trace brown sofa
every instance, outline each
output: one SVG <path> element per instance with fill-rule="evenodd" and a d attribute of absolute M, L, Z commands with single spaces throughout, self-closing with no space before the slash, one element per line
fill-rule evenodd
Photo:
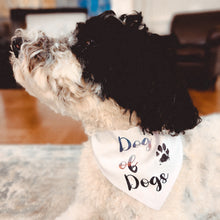
<path fill-rule="evenodd" d="M 217 76 L 220 72 L 219 66 L 220 58 L 220 11 L 214 11 L 212 12 L 192 13 L 182 14 L 176 15 L 173 19 L 171 26 L 171 33 L 177 36 L 178 41 L 178 45 L 176 49 L 177 57 L 177 70 L 178 74 L 182 77 L 186 84 L 189 88 L 202 89 L 214 89 Z"/>

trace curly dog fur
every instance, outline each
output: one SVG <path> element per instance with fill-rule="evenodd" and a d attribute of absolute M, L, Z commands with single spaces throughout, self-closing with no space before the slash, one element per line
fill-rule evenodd
<path fill-rule="evenodd" d="M 149 32 L 142 20 L 141 12 L 116 18 L 114 11 L 108 11 L 100 15 L 89 19 L 84 23 L 79 23 L 74 33 L 63 39 L 50 38 L 41 32 L 30 32 L 18 29 L 12 39 L 12 52 L 11 60 L 16 81 L 22 85 L 30 94 L 36 97 L 55 111 L 81 121 L 89 138 L 82 153 L 79 168 L 78 186 L 75 201 L 59 219 L 155 219 L 220 219 L 219 172 L 219 153 L 220 138 L 218 133 L 220 129 L 220 115 L 214 115 L 205 117 L 201 120 L 186 89 L 182 84 L 175 72 L 175 57 L 172 43 L 168 44 L 166 38 Z M 128 196 L 116 188 L 103 176 L 98 167 L 91 148 L 91 136 L 99 131 L 112 130 L 125 130 L 139 125 L 144 133 L 166 132 L 172 135 L 179 135 L 183 136 L 184 156 L 183 166 L 174 187 L 165 204 L 159 211 L 152 210 Z"/>
<path fill-rule="evenodd" d="M 101 98 L 112 98 L 121 106 L 126 110 L 131 112 L 135 111 L 141 120 L 140 125 L 144 131 L 151 132 L 166 129 L 172 132 L 178 133 L 187 129 L 192 128 L 198 123 L 198 113 L 196 109 L 193 105 L 187 92 L 179 82 L 175 74 L 174 55 L 172 47 L 167 46 L 166 41 L 158 35 L 149 33 L 146 27 L 142 22 L 142 17 L 140 13 L 128 16 L 124 15 L 117 19 L 111 10 L 97 17 L 92 18 L 83 24 L 79 24 L 76 33 L 77 43 L 71 47 L 72 51 L 76 56 L 83 67 L 83 77 L 88 81 L 101 84 L 102 88 Z"/>

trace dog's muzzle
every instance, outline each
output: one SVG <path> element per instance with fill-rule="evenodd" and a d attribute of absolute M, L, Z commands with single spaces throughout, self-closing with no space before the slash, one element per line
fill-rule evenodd
<path fill-rule="evenodd" d="M 16 58 L 18 58 L 22 43 L 23 43 L 23 41 L 21 37 L 18 37 L 13 39 L 11 44 L 12 50 L 13 51 Z"/>

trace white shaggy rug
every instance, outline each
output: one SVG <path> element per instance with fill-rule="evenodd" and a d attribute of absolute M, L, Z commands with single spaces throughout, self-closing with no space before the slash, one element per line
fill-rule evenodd
<path fill-rule="evenodd" d="M 75 189 L 79 157 L 82 146 L 78 145 L 0 145 L 0 220 L 52 220 L 67 208 L 68 206 L 74 198 Z"/>

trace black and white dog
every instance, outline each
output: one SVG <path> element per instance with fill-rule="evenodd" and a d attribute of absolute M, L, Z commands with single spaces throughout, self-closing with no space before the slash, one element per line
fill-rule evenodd
<path fill-rule="evenodd" d="M 202 118 L 202 122 L 187 91 L 183 86 L 175 73 L 175 58 L 172 46 L 167 44 L 163 37 L 149 32 L 147 28 L 142 22 L 142 14 L 138 13 L 116 17 L 114 11 L 107 11 L 100 15 L 91 18 L 84 23 L 79 23 L 73 35 L 60 39 L 50 38 L 41 32 L 30 32 L 18 29 L 12 39 L 12 50 L 11 61 L 16 81 L 22 85 L 30 94 L 36 97 L 55 111 L 81 121 L 89 138 L 82 152 L 79 167 L 79 173 L 77 193 L 72 205 L 57 219 L 126 219 L 179 219 L 201 219 L 220 219 L 220 116 L 216 114 Z"/>

